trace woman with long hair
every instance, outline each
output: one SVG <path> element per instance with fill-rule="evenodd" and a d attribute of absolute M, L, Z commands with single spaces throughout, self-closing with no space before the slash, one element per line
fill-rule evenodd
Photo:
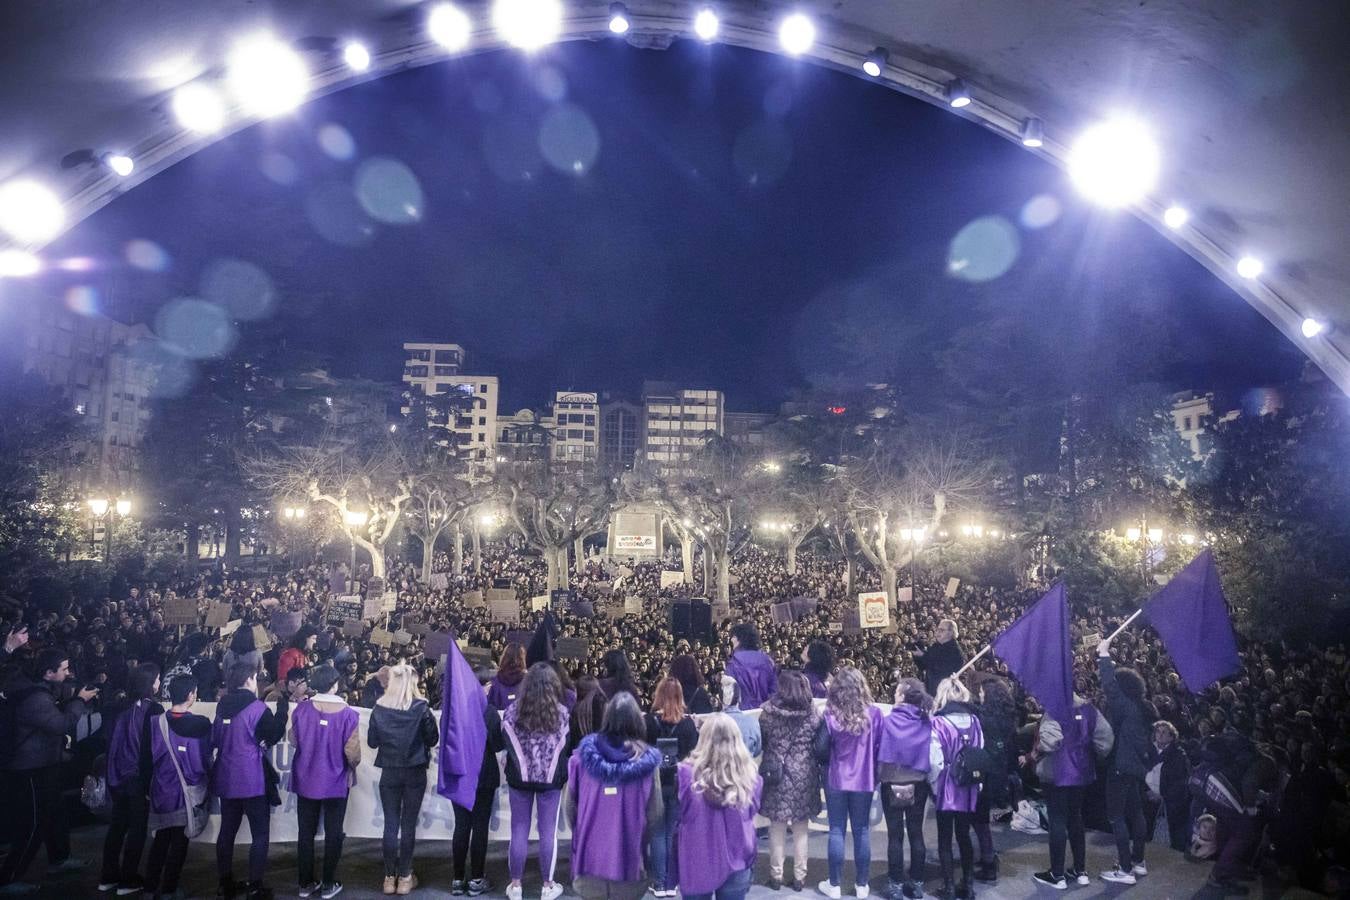
<path fill-rule="evenodd" d="M 680 681 L 689 713 L 696 715 L 711 713 L 713 709 L 711 698 L 705 686 L 705 680 L 696 660 L 691 654 L 685 653 L 675 656 L 671 661 L 667 675 Z"/>
<path fill-rule="evenodd" d="M 516 700 L 520 684 L 524 677 L 526 669 L 526 654 L 524 646 L 517 642 L 509 642 L 502 653 L 497 672 L 490 684 L 487 696 L 489 705 L 501 712 L 505 711 L 508 706 Z"/>
<path fill-rule="evenodd" d="M 827 682 L 836 664 L 836 658 L 833 648 L 822 640 L 812 640 L 804 649 L 801 656 L 803 664 L 803 673 L 808 680 L 813 698 L 824 699 L 828 696 Z"/>
<path fill-rule="evenodd" d="M 682 688 L 678 680 L 669 677 L 660 682 L 656 690 L 652 710 L 646 717 L 647 741 L 662 753 L 661 784 L 664 807 L 663 814 L 650 846 L 653 895 L 658 898 L 675 896 L 676 873 L 671 863 L 671 851 L 679 821 L 679 805 L 677 801 L 677 763 L 690 756 L 698 740 L 698 729 L 686 710 Z"/>
<path fill-rule="evenodd" d="M 318 637 L 318 630 L 309 625 L 304 625 L 296 631 L 286 649 L 281 653 L 277 665 L 277 683 L 283 687 L 286 683 L 287 676 L 292 669 L 297 667 L 304 668 L 308 666 L 309 655 L 317 643 Z"/>
<path fill-rule="evenodd" d="M 637 700 L 640 696 L 626 653 L 620 649 L 613 649 L 606 652 L 602 658 L 603 675 L 598 679 L 601 689 L 607 698 L 613 698 L 619 691 L 627 691 Z"/>
<path fill-rule="evenodd" d="M 820 810 L 819 768 L 812 755 L 813 740 L 821 718 L 815 710 L 807 677 L 794 669 L 779 674 L 777 691 L 761 708 L 760 722 L 763 750 L 760 772 L 764 780 L 761 814 L 769 820 L 770 864 L 769 888 L 782 889 L 787 831 L 791 828 L 794 842 L 792 890 L 802 892 L 807 875 L 809 822 Z"/>
<path fill-rule="evenodd" d="M 918 900 L 922 895 L 926 858 L 923 824 L 928 794 L 927 776 L 934 766 L 931 721 L 928 714 L 932 701 L 917 678 L 902 678 L 897 687 L 891 712 L 881 721 L 881 736 L 877 754 L 881 802 L 888 829 L 888 857 L 889 895 L 897 899 Z M 905 837 L 909 843 L 910 861 L 907 878 L 904 862 Z"/>
<path fill-rule="evenodd" d="M 147 840 L 149 811 L 148 799 L 151 771 L 150 725 L 154 717 L 163 714 L 163 707 L 155 701 L 160 685 L 160 669 L 153 663 L 141 663 L 131 674 L 128 685 L 129 705 L 116 714 L 107 752 L 107 783 L 113 804 L 111 821 L 105 836 L 100 890 L 132 893 L 141 889 L 142 885 L 139 875 L 140 860 Z"/>
<path fill-rule="evenodd" d="M 973 827 L 978 842 L 979 860 L 974 875 L 977 882 L 996 883 L 999 871 L 999 858 L 994 848 L 990 818 L 991 807 L 1014 806 L 1017 798 L 1012 796 L 1010 773 L 1017 769 L 1017 751 L 1015 739 L 1019 723 L 1016 706 L 1006 680 L 994 674 L 986 674 L 978 681 L 976 691 L 978 699 L 976 709 L 991 764 L 983 771 L 984 779 L 973 818 Z"/>
<path fill-rule="evenodd" d="M 417 884 L 412 865 L 417 823 L 427 784 L 427 769 L 433 748 L 439 741 L 439 729 L 427 703 L 420 693 L 416 669 L 401 663 L 390 667 L 387 687 L 373 708 L 368 724 L 367 743 L 376 753 L 375 765 L 381 769 L 379 792 L 384 819 L 383 848 L 384 875 L 383 890 L 385 894 L 410 894 Z"/>
<path fill-rule="evenodd" d="M 1105 702 L 1105 712 L 1116 738 L 1106 763 L 1106 808 L 1117 847 L 1118 866 L 1101 874 L 1102 880 L 1122 884 L 1135 884 L 1137 879 L 1148 874 L 1144 856 L 1146 839 L 1143 806 L 1145 776 L 1151 766 L 1151 723 L 1157 719 L 1156 710 L 1147 702 L 1145 681 L 1135 669 L 1115 667 L 1110 655 L 1111 639 L 1100 641 L 1097 652 L 1099 679 Z"/>
<path fill-rule="evenodd" d="M 556 831 L 560 808 L 561 791 L 567 777 L 569 713 L 563 702 L 562 686 L 556 671 L 547 663 L 539 662 L 530 667 L 521 683 L 517 701 L 508 707 L 503 717 L 502 728 L 506 752 L 506 769 L 511 815 L 511 834 L 508 855 L 510 882 L 506 890 L 507 900 L 520 900 L 532 817 L 537 813 L 540 870 L 543 881 L 542 900 L 554 900 L 564 892 L 562 886 L 553 880 L 557 851 Z"/>
<path fill-rule="evenodd" d="M 948 677 L 939 684 L 936 696 L 932 739 L 941 755 L 941 765 L 930 770 L 929 781 L 934 793 L 938 836 L 938 850 L 943 880 L 942 896 L 968 900 L 974 897 L 972 879 L 975 857 L 970 831 L 978 801 L 979 785 L 958 785 L 953 774 L 953 766 L 962 749 L 983 747 L 983 732 L 969 691 L 957 677 Z M 954 863 L 952 849 L 953 836 L 959 848 L 962 874 L 961 882 L 953 894 Z"/>
<path fill-rule="evenodd" d="M 677 796 L 680 807 L 679 850 L 679 892 L 685 900 L 742 900 L 749 890 L 757 851 L 754 818 L 760 806 L 762 780 L 734 721 L 720 712 L 704 719 L 698 742 L 687 761 L 679 764 L 677 774 Z"/>
<path fill-rule="evenodd" d="M 645 851 L 662 811 L 662 797 L 659 783 L 660 751 L 646 742 L 646 727 L 636 699 L 622 691 L 606 704 L 599 731 L 584 736 L 568 764 L 568 786 L 564 808 L 573 832 L 571 862 L 574 890 L 586 900 L 602 900 L 640 897 L 646 890 Z"/>
<path fill-rule="evenodd" d="M 870 809 L 876 786 L 876 753 L 880 739 L 880 712 L 872 703 L 872 696 L 862 672 L 851 666 L 842 666 L 831 676 L 825 713 L 817 740 L 822 749 L 828 747 L 825 793 L 829 827 L 828 850 L 828 879 L 818 885 L 820 891 L 832 900 L 838 900 L 845 855 L 845 832 L 850 826 L 853 833 L 856 897 L 865 898 L 869 895 L 870 843 Z"/>
<path fill-rule="evenodd" d="M 758 632 L 752 623 L 742 622 L 731 629 L 732 651 L 723 670 L 739 684 L 741 695 L 741 707 L 747 711 L 758 709 L 777 689 L 777 668 L 773 658 L 761 650 Z"/>
<path fill-rule="evenodd" d="M 584 737 L 600 730 L 606 706 L 606 699 L 595 676 L 588 673 L 579 676 L 576 681 L 577 700 L 571 711 L 569 732 L 571 745 L 577 746 Z"/>

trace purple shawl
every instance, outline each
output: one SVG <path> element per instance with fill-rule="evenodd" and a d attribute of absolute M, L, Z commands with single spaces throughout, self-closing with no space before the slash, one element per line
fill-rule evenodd
<path fill-rule="evenodd" d="M 881 734 L 878 758 L 880 762 L 897 765 L 919 772 L 927 772 L 930 768 L 930 746 L 932 726 L 929 718 L 916 707 L 908 704 L 897 704 L 881 722 Z"/>

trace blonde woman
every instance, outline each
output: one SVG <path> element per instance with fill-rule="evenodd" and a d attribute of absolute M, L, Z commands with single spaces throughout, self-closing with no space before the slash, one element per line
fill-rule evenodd
<path fill-rule="evenodd" d="M 864 676 L 855 667 L 843 666 L 838 669 L 829 681 L 826 711 L 816 743 L 823 749 L 828 741 L 828 764 L 826 772 L 825 794 L 829 825 L 828 850 L 828 879 L 818 885 L 819 891 L 832 900 L 839 900 L 845 852 L 845 832 L 851 824 L 853 833 L 855 872 L 855 893 L 858 898 L 869 897 L 870 854 L 870 810 L 876 787 L 877 752 L 881 734 L 881 713 L 874 705 Z"/>
<path fill-rule="evenodd" d="M 683 900 L 743 900 L 750 887 L 757 849 L 754 819 L 760 804 L 762 781 L 733 719 L 719 712 L 703 720 L 697 745 L 686 761 L 678 764 L 677 793 L 680 810 L 678 850 L 679 887 Z"/>
<path fill-rule="evenodd" d="M 949 677 L 940 682 L 935 698 L 932 737 L 934 762 L 941 755 L 940 765 L 934 765 L 929 772 L 929 782 L 933 789 L 938 835 L 938 851 L 943 880 L 942 896 L 968 900 L 974 897 L 972 878 L 975 855 L 970 833 L 980 790 L 979 784 L 960 785 L 953 776 L 952 768 L 960 752 L 967 748 L 984 748 L 983 731 L 969 691 L 957 677 Z M 960 885 L 953 890 L 954 862 L 952 848 L 953 836 L 959 849 L 962 874 Z"/>
<path fill-rule="evenodd" d="M 419 692 L 417 673 L 410 665 L 401 664 L 391 667 L 387 687 L 370 714 L 366 743 L 376 751 L 375 765 L 381 769 L 379 792 L 384 818 L 383 850 L 384 870 L 383 894 L 409 895 L 417 883 L 412 867 L 416 827 L 426 786 L 430 751 L 439 741 L 438 727 L 426 701 Z"/>

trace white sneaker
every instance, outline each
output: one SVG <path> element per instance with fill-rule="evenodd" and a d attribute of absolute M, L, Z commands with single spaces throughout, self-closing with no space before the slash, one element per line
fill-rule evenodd
<path fill-rule="evenodd" d="M 555 900 L 563 894 L 564 890 L 561 884 L 555 882 L 550 885 L 544 885 L 541 895 L 541 900 Z"/>
<path fill-rule="evenodd" d="M 505 894 L 508 900 L 522 900 L 523 891 L 521 884 L 509 884 L 505 889 Z"/>
<path fill-rule="evenodd" d="M 1079 886 L 1088 886 L 1092 883 L 1090 877 L 1085 870 L 1081 870 L 1076 873 L 1076 881 Z"/>
<path fill-rule="evenodd" d="M 840 900 L 842 895 L 840 887 L 832 884 L 826 879 L 818 883 L 818 890 L 825 896 L 833 900 Z"/>
<path fill-rule="evenodd" d="M 855 896 L 861 900 L 867 900 L 870 894 L 870 885 L 857 885 L 855 888 Z"/>
<path fill-rule="evenodd" d="M 1144 862 L 1134 863 L 1131 873 L 1137 877 L 1143 877 L 1148 875 L 1148 870 Z"/>
<path fill-rule="evenodd" d="M 1109 882 L 1130 885 L 1136 884 L 1136 877 L 1130 872 L 1118 868 L 1101 873 L 1100 877 L 1104 880 Z"/>

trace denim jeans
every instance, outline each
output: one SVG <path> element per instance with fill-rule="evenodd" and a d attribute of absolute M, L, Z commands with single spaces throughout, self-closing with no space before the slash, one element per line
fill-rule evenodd
<path fill-rule="evenodd" d="M 218 874 L 221 880 L 233 879 L 233 860 L 235 848 L 235 839 L 242 823 L 246 817 L 250 830 L 249 864 L 248 869 L 250 882 L 261 883 L 265 877 L 269 849 L 271 808 L 265 795 L 246 798 L 220 800 L 220 826 L 216 844 Z"/>
<path fill-rule="evenodd" d="M 674 842 L 679 823 L 679 808 L 678 801 L 673 795 L 668 799 L 663 797 L 666 803 L 661 821 L 657 825 L 650 843 L 650 865 L 653 889 L 673 889 L 677 886 L 678 874 L 674 846 Z"/>
<path fill-rule="evenodd" d="M 1134 863 L 1143 863 L 1144 857 L 1146 836 L 1142 802 L 1144 781 L 1142 776 L 1109 773 L 1106 777 L 1105 790 L 1105 804 L 1117 847 L 1118 859 L 1120 868 L 1128 871 Z"/>
<path fill-rule="evenodd" d="M 829 827 L 828 844 L 828 868 L 830 884 L 840 886 L 845 854 L 845 829 L 851 826 L 853 835 L 855 870 L 855 886 L 868 885 L 870 873 L 870 812 L 873 796 L 873 792 L 840 791 L 827 788 L 825 793 Z"/>
<path fill-rule="evenodd" d="M 713 893 L 703 894 L 682 894 L 682 900 L 710 900 L 714 897 L 718 900 L 744 900 L 751 886 L 753 869 L 744 869 L 730 875 Z"/>
<path fill-rule="evenodd" d="M 962 881 L 967 883 L 971 880 L 975 859 L 974 845 L 971 839 L 971 828 L 974 816 L 974 812 L 943 811 L 939 809 L 936 814 L 939 862 L 944 880 L 951 880 L 954 872 L 954 863 L 952 849 L 953 837 L 959 849 L 962 874 Z"/>
<path fill-rule="evenodd" d="M 387 768 L 382 771 L 378 790 L 381 802 L 384 826 L 382 843 L 384 876 L 406 876 L 412 874 L 412 861 L 415 847 L 416 829 L 427 784 L 427 771 L 419 767 Z"/>

